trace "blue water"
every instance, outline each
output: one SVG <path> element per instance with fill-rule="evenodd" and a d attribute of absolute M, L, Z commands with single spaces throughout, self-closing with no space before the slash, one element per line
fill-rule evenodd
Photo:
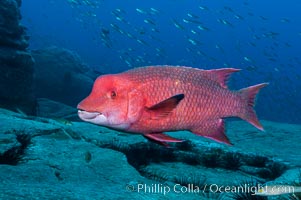
<path fill-rule="evenodd" d="M 27 0 L 22 2 L 22 22 L 28 29 L 28 33 L 31 37 L 30 44 L 30 49 L 37 49 L 53 45 L 73 50 L 79 54 L 85 63 L 103 73 L 116 73 L 135 67 L 150 65 L 183 65 L 206 69 L 228 67 L 244 69 L 233 76 L 229 84 L 231 89 L 236 89 L 263 82 L 270 82 L 269 86 L 263 89 L 259 96 L 256 108 L 259 118 L 268 120 L 292 123 L 301 123 L 301 94 L 300 90 L 301 86 L 301 56 L 301 20 L 300 16 L 301 4 L 300 0 L 281 1 L 265 0 L 267 1 L 255 0 L 244 1 L 236 0 L 212 0 L 208 1 L 192 0 L 188 1 L 172 0 L 156 0 L 148 1 L 134 0 L 130 1 L 118 0 Z"/>

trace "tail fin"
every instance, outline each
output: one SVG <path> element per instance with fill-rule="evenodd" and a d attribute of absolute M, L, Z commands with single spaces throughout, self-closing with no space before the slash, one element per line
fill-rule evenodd
<path fill-rule="evenodd" d="M 255 101 L 256 96 L 260 89 L 268 85 L 268 83 L 264 83 L 260 84 L 244 88 L 239 91 L 241 94 L 243 101 L 245 101 L 245 111 L 241 112 L 241 114 L 239 114 L 239 117 L 247 121 L 251 124 L 253 125 L 260 130 L 264 130 L 257 117 L 254 109 Z"/>

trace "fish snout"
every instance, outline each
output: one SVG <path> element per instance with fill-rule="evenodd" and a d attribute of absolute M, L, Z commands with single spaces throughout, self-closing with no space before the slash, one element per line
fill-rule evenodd
<path fill-rule="evenodd" d="M 84 121 L 100 125 L 103 125 L 107 123 L 108 121 L 107 117 L 101 112 L 97 111 L 97 109 L 91 109 L 95 106 L 88 100 L 87 98 L 83 100 L 77 105 L 78 113 L 79 118 Z"/>
<path fill-rule="evenodd" d="M 77 110 L 80 111 L 80 110 L 84 110 L 80 104 L 77 105 Z"/>
<path fill-rule="evenodd" d="M 88 97 L 84 99 L 77 105 L 77 109 L 83 111 L 87 111 L 92 112 L 96 111 L 95 107 L 96 108 L 94 101 L 90 98 Z"/>
<path fill-rule="evenodd" d="M 78 102 L 77 109 L 80 110 L 86 110 L 84 105 L 85 99 L 83 100 L 79 103 Z"/>

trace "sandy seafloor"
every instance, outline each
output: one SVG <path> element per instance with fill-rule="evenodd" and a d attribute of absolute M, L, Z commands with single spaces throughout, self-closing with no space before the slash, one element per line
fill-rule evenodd
<path fill-rule="evenodd" d="M 55 119 L 27 116 L 0 108 L 0 152 L 2 157 L 0 168 L 0 199 L 159 199 L 235 199 L 236 195 L 229 192 L 220 193 L 216 190 L 228 186 L 234 188 L 244 183 L 277 184 L 300 185 L 301 150 L 300 152 L 301 126 L 299 125 L 262 121 L 266 132 L 261 132 L 244 121 L 240 120 L 227 122 L 227 134 L 234 146 L 229 146 L 217 143 L 184 131 L 169 134 L 174 137 L 186 139 L 192 141 L 180 146 L 174 146 L 167 150 L 157 145 L 150 145 L 142 136 L 122 133 L 94 125 L 82 122 L 72 122 Z M 20 156 L 20 161 L 14 165 L 3 164 L 5 151 L 21 146 L 16 140 L 16 134 L 28 134 L 32 136 L 30 144 Z M 192 189 L 199 183 L 199 191 L 190 191 L 187 182 L 195 185 Z M 275 196 L 268 199 L 289 199 L 288 196 Z"/>

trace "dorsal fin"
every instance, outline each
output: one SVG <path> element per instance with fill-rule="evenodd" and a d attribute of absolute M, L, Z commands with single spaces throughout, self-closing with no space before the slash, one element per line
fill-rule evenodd
<path fill-rule="evenodd" d="M 240 71 L 240 69 L 230 68 L 220 68 L 222 69 L 205 70 L 204 70 L 206 77 L 210 79 L 211 80 L 215 81 L 219 83 L 221 87 L 226 88 L 227 88 L 227 82 L 231 74 L 235 72 Z"/>

